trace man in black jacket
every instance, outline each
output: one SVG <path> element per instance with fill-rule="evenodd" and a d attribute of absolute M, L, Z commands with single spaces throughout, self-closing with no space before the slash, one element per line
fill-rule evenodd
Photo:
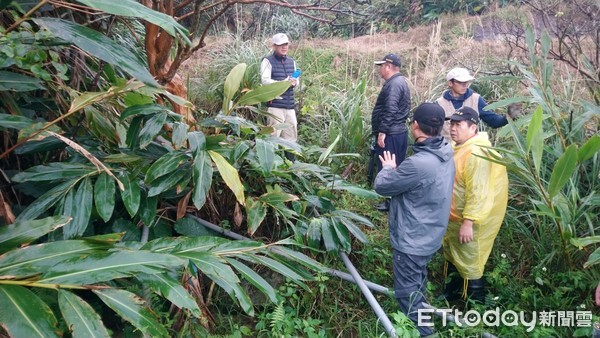
<path fill-rule="evenodd" d="M 382 156 L 384 151 L 388 151 L 395 156 L 396 164 L 399 165 L 404 159 L 406 155 L 408 136 L 406 122 L 410 108 L 410 92 L 405 78 L 400 75 L 401 62 L 398 56 L 394 54 L 388 54 L 380 61 L 374 61 L 379 68 L 379 72 L 381 76 L 385 81 L 383 86 L 378 96 L 372 115 L 371 123 L 374 140 L 374 154 L 375 158 Z M 377 210 L 386 211 L 389 209 L 389 199 L 375 206 Z M 381 163 L 377 160 L 377 173 L 382 169 Z"/>

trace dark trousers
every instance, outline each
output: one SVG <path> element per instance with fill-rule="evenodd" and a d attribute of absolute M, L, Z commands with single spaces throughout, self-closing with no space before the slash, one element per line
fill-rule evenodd
<path fill-rule="evenodd" d="M 408 132 L 404 132 L 399 134 L 386 134 L 386 137 L 384 141 L 385 145 L 385 148 L 382 148 L 377 145 L 377 134 L 374 135 L 375 139 L 375 157 L 377 164 L 377 172 L 381 171 L 382 167 L 381 162 L 378 156 L 383 156 L 383 152 L 387 150 L 388 151 L 396 156 L 396 164 L 397 166 L 405 159 L 407 150 L 408 142 Z"/>
<path fill-rule="evenodd" d="M 401 311 L 417 325 L 418 321 L 418 310 L 424 308 L 422 304 L 423 302 L 427 303 L 426 295 L 427 273 L 427 265 L 433 255 L 423 256 L 411 255 L 394 250 L 393 255 L 394 288 L 395 296 L 399 304 Z M 431 335 L 434 332 L 433 327 L 421 326 L 416 326 L 421 336 Z"/>

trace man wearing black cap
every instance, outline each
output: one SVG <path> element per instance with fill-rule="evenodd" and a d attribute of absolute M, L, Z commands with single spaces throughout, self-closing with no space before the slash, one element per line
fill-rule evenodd
<path fill-rule="evenodd" d="M 484 268 L 505 215 L 507 205 L 508 187 L 506 167 L 486 159 L 490 153 L 498 154 L 489 149 L 491 145 L 486 132 L 478 132 L 479 113 L 470 107 L 461 107 L 450 116 L 450 134 L 454 143 L 454 160 L 456 168 L 452 206 L 448 228 L 443 240 L 444 256 L 448 265 L 447 271 L 451 273 L 458 270 L 460 276 L 450 275 L 450 283 L 445 287 L 444 294 L 449 301 L 459 296 L 461 289 L 463 297 L 468 296 L 472 300 L 483 302 L 485 297 L 484 280 L 483 276 Z"/>
<path fill-rule="evenodd" d="M 376 101 L 372 114 L 371 122 L 374 141 L 374 156 L 382 156 L 384 151 L 388 151 L 395 155 L 396 165 L 398 165 L 405 159 L 408 140 L 406 121 L 410 108 L 410 92 L 405 78 L 400 75 L 401 62 L 398 56 L 394 54 L 388 54 L 380 61 L 374 61 L 379 68 L 380 75 L 385 81 Z M 387 211 L 389 207 L 389 200 L 387 200 L 376 206 L 376 210 Z M 382 169 L 381 164 L 377 162 L 378 172 Z"/>
<path fill-rule="evenodd" d="M 386 150 L 380 158 L 382 169 L 375 178 L 374 188 L 380 195 L 391 196 L 389 212 L 389 227 L 390 239 L 393 250 L 394 291 L 401 310 L 417 325 L 419 309 L 424 308 L 422 303 L 426 301 L 427 265 L 436 251 L 441 247 L 442 239 L 446 230 L 450 213 L 455 169 L 452 149 L 449 143 L 440 134 L 444 124 L 445 114 L 443 108 L 434 103 L 423 103 L 414 111 L 414 120 L 409 126 L 415 141 L 413 146 L 414 154 L 398 165 L 394 154 Z M 422 337 L 434 333 L 430 326 L 417 326 Z"/>

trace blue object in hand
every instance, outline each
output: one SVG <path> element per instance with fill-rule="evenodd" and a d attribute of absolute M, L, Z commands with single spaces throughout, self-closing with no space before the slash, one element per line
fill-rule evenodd
<path fill-rule="evenodd" d="M 296 69 L 291 75 L 291 78 L 296 79 L 301 75 L 301 71 L 300 69 Z"/>

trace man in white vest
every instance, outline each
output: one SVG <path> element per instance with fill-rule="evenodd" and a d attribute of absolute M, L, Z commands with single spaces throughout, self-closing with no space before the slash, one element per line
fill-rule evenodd
<path fill-rule="evenodd" d="M 470 107 L 479 113 L 479 119 L 488 125 L 493 128 L 499 128 L 509 123 L 506 116 L 497 114 L 492 110 L 485 111 L 484 108 L 487 104 L 480 94 L 476 93 L 469 87 L 474 78 L 466 68 L 453 68 L 447 74 L 446 79 L 448 88 L 436 102 L 444 109 L 447 119 L 460 108 L 464 106 Z M 450 140 L 450 124 L 447 120 L 442 131 L 442 135 L 448 140 Z M 509 117 L 514 118 L 514 116 Z"/>

